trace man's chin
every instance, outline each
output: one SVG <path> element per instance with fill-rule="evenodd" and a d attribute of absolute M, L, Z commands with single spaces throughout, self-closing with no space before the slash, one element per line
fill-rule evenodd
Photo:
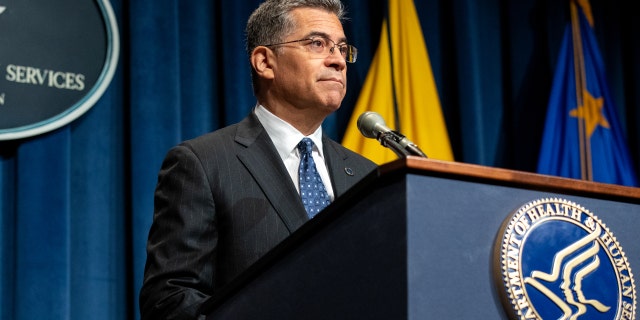
<path fill-rule="evenodd" d="M 331 91 L 326 94 L 324 98 L 325 100 L 325 105 L 330 106 L 335 106 L 336 110 L 340 105 L 345 95 L 344 92 L 340 91 Z"/>
<path fill-rule="evenodd" d="M 331 99 L 327 100 L 325 104 L 324 104 L 326 109 L 331 112 L 337 111 L 340 107 L 342 102 L 342 98 L 338 98 L 340 99 Z"/>

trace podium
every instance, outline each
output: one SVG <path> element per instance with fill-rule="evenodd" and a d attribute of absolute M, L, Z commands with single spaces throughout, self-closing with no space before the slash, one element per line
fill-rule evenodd
<path fill-rule="evenodd" d="M 207 302 L 204 307 L 208 319 L 505 319 L 509 316 L 500 300 L 494 276 L 494 249 L 503 222 L 518 208 L 534 199 L 547 198 L 562 198 L 578 203 L 596 214 L 615 235 L 625 252 L 631 267 L 640 270 L 640 247 L 636 238 L 640 227 L 640 189 L 467 164 L 409 157 L 383 165 L 280 244 L 239 278 Z"/>

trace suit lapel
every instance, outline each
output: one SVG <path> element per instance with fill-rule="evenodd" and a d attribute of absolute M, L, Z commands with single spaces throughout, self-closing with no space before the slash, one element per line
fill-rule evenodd
<path fill-rule="evenodd" d="M 325 158 L 331 179 L 334 192 L 336 198 L 343 194 L 348 190 L 350 186 L 347 180 L 347 172 L 350 168 L 346 168 L 346 160 L 348 155 L 334 145 L 334 142 L 325 136 L 323 136 L 323 142 Z"/>
<path fill-rule="evenodd" d="M 243 145 L 247 148 L 238 154 L 238 158 L 242 162 L 261 188 L 275 210 L 284 222 L 288 229 L 292 232 L 298 228 L 308 220 L 305 209 L 282 161 L 268 135 L 252 112 L 247 118 L 240 123 L 235 139 L 237 143 Z M 298 199 L 298 201 L 291 201 L 291 199 Z"/>

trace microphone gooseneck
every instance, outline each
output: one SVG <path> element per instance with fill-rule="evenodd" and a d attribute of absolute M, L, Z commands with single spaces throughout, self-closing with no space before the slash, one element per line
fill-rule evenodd
<path fill-rule="evenodd" d="M 427 158 L 426 154 L 420 150 L 418 146 L 400 133 L 387 127 L 383 118 L 376 112 L 369 111 L 361 114 L 357 121 L 357 126 L 362 135 L 366 137 L 378 140 L 383 146 L 391 149 L 400 158 L 408 156 L 417 156 Z"/>

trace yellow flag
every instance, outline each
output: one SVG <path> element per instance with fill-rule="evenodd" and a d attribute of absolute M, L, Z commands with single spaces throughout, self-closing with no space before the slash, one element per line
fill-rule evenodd
<path fill-rule="evenodd" d="M 379 113 L 385 120 L 388 127 L 399 131 L 416 144 L 430 158 L 453 161 L 453 156 L 427 51 L 419 21 L 413 2 L 404 0 L 389 0 L 389 16 L 383 22 L 380 41 L 342 142 L 344 146 L 370 159 L 380 165 L 397 159 L 396 154 L 389 149 L 385 148 L 375 139 L 369 139 L 362 136 L 357 127 L 357 119 L 363 112 L 372 111 Z M 396 121 L 401 127 L 396 128 Z"/>

